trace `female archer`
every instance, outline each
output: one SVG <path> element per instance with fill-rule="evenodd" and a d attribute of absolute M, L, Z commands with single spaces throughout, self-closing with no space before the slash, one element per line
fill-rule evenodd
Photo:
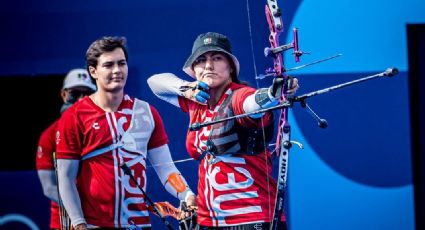
<path fill-rule="evenodd" d="M 265 112 L 204 127 L 196 131 L 187 132 L 186 147 L 191 157 L 200 161 L 197 202 L 198 206 L 197 221 L 200 229 L 224 229 L 228 230 L 263 229 L 268 229 L 273 215 L 276 184 L 271 172 L 271 155 L 266 145 L 273 138 L 273 112 Z M 148 78 L 148 84 L 156 96 L 178 107 L 190 116 L 190 124 L 207 122 L 271 107 L 278 103 L 283 85 L 283 81 L 274 81 L 272 86 L 268 88 L 255 89 L 240 83 L 238 76 L 240 68 L 238 60 L 232 53 L 230 40 L 224 35 L 212 31 L 198 36 L 194 42 L 191 54 L 184 65 L 183 70 L 196 81 L 191 82 L 185 81 L 170 73 L 158 74 Z M 291 82 L 288 93 L 293 94 L 298 88 L 298 81 L 294 78 Z M 286 229 L 286 222 L 283 216 L 280 229 Z"/>

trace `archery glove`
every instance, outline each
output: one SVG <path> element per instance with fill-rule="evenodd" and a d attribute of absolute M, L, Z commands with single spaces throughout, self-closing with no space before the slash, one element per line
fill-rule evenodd
<path fill-rule="evenodd" d="M 294 77 L 290 76 L 288 76 L 287 81 L 287 88 L 286 95 L 293 95 L 298 89 L 299 88 L 298 79 Z"/>
<path fill-rule="evenodd" d="M 207 101 L 210 97 L 208 93 L 208 89 L 209 89 L 208 85 L 204 82 L 200 81 L 196 81 L 184 86 L 179 87 L 181 92 L 182 92 L 183 96 L 187 98 L 200 104 L 201 104 L 205 105 Z"/>
<path fill-rule="evenodd" d="M 283 78 L 275 78 L 273 81 L 272 87 L 271 85 L 270 88 L 270 94 L 275 98 L 280 98 L 281 96 L 283 84 L 284 81 Z M 299 87 L 298 80 L 297 78 L 291 76 L 287 76 L 286 84 L 287 88 L 286 95 L 293 95 Z"/>
<path fill-rule="evenodd" d="M 284 82 L 283 78 L 274 78 L 273 81 L 273 83 L 269 88 L 270 95 L 275 99 L 279 99 L 281 96 L 283 84 Z"/>

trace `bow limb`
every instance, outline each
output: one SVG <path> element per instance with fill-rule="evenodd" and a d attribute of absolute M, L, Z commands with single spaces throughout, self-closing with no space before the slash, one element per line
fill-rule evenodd
<path fill-rule="evenodd" d="M 269 39 L 270 45 L 270 49 L 276 49 L 279 45 L 279 39 L 280 35 L 283 30 L 283 25 L 281 16 L 281 12 L 278 6 L 277 7 L 277 2 L 272 0 L 268 0 L 265 7 L 265 11 L 266 17 L 270 32 Z M 285 78 L 284 74 L 284 65 L 283 58 L 281 53 L 277 53 L 272 56 L 274 65 L 273 68 L 273 74 L 275 78 Z M 287 119 L 287 110 L 282 108 L 281 113 L 279 120 L 279 129 L 276 142 L 276 152 L 280 153 L 280 145 L 282 137 L 282 132 L 281 128 L 284 124 L 281 123 Z M 281 103 L 286 100 L 285 95 L 286 91 L 286 87 L 283 87 L 280 100 Z"/>
<path fill-rule="evenodd" d="M 270 44 L 272 49 L 279 47 L 279 39 L 280 35 L 283 30 L 283 24 L 281 16 L 281 12 L 278 6 L 276 1 L 268 0 L 266 5 L 265 7 L 265 11 L 266 17 L 270 32 L 269 39 Z M 280 53 L 276 55 L 273 55 L 274 63 L 274 72 L 275 76 L 281 76 L 284 71 L 284 64 L 282 55 Z"/>

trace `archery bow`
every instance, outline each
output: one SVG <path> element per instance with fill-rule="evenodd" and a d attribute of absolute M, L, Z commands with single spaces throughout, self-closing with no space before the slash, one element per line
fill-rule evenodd
<path fill-rule="evenodd" d="M 267 0 L 267 4 L 265 7 L 265 13 L 270 32 L 269 38 L 270 48 L 266 48 L 265 51 L 266 56 L 272 56 L 274 64 L 273 69 L 269 74 L 273 74 L 274 78 L 283 78 L 285 83 L 281 93 L 280 103 L 287 101 L 286 96 L 288 76 L 285 74 L 284 61 L 281 53 L 289 49 L 294 49 L 295 62 L 299 62 L 299 58 L 303 53 L 299 50 L 298 41 L 298 31 L 295 27 L 293 30 L 294 38 L 293 42 L 279 47 L 279 37 L 283 30 L 282 14 L 275 0 Z M 288 111 L 287 107 L 282 107 L 278 122 L 278 131 L 276 141 L 276 152 L 279 156 L 276 195 L 272 220 L 270 225 L 270 229 L 275 230 L 277 226 L 283 211 L 285 191 L 286 186 L 289 155 L 289 151 L 291 146 L 290 137 L 291 128 L 288 119 Z"/>
<path fill-rule="evenodd" d="M 150 198 L 134 177 L 132 173 L 130 168 L 124 162 L 120 166 L 124 173 L 130 177 L 130 178 L 136 185 L 145 197 L 146 202 L 148 210 L 160 218 L 161 220 L 168 229 L 172 230 L 174 229 L 165 217 L 171 217 L 175 219 L 179 222 L 179 229 L 184 230 L 191 230 L 195 228 L 197 214 L 196 216 L 197 207 L 188 207 L 183 200 L 180 205 L 180 209 L 175 207 L 167 201 L 161 202 L 153 202 Z M 179 161 L 166 162 L 162 164 L 151 165 L 147 167 L 157 166 L 162 165 L 173 164 L 176 162 L 182 162 L 190 159 L 184 159 Z M 181 211 L 192 213 L 189 217 L 184 218 L 180 218 Z"/>
<path fill-rule="evenodd" d="M 197 207 L 191 206 L 193 207 L 188 207 L 184 201 L 182 201 L 180 205 L 180 209 L 175 207 L 171 204 L 169 202 L 165 201 L 166 202 L 155 202 L 155 205 L 160 213 L 163 217 L 169 216 L 174 218 L 175 219 L 179 222 L 179 229 L 182 230 L 191 230 L 195 229 L 196 225 L 197 211 Z M 182 211 L 191 213 L 191 215 L 187 217 L 183 218 L 181 218 L 181 213 Z M 153 213 L 157 215 L 154 211 Z M 154 210 L 149 210 L 152 211 Z"/>
<path fill-rule="evenodd" d="M 159 216 L 162 221 L 167 228 L 167 229 L 172 230 L 173 230 L 173 228 L 170 223 L 166 220 L 164 215 L 162 215 L 162 213 L 157 205 L 152 201 L 138 182 L 134 177 L 130 168 L 124 163 L 123 162 L 120 166 L 120 167 L 126 175 L 128 175 L 131 179 L 137 186 L 144 196 L 145 199 L 148 206 L 152 210 L 150 210 L 158 216 Z"/>
<path fill-rule="evenodd" d="M 165 217 L 169 216 L 179 221 L 179 226 L 181 230 L 191 230 L 195 228 L 196 222 L 196 216 L 197 207 L 188 207 L 185 202 L 181 202 L 181 209 L 176 208 L 168 202 L 153 202 L 138 182 L 134 177 L 130 168 L 123 162 L 120 166 L 124 173 L 130 177 L 130 178 L 136 185 L 142 193 L 144 195 L 149 211 L 158 216 L 167 228 L 167 229 L 172 230 L 174 229 L 169 222 Z M 180 215 L 182 211 L 191 213 L 192 214 L 188 217 L 181 219 Z"/>
<path fill-rule="evenodd" d="M 341 56 L 341 54 L 339 54 L 320 60 L 297 67 L 289 69 L 285 69 L 282 53 L 293 48 L 293 54 L 297 63 L 300 57 L 304 53 L 299 49 L 298 40 L 298 32 L 297 28 L 292 29 L 294 38 L 291 43 L 279 46 L 279 37 L 283 30 L 282 15 L 276 0 L 267 0 L 267 4 L 265 7 L 265 12 L 270 32 L 269 41 L 271 46 L 265 49 L 264 53 L 266 57 L 272 57 L 274 64 L 273 68 L 266 70 L 266 74 L 256 76 L 256 80 L 262 79 L 266 77 L 282 78 L 285 83 L 281 93 L 281 97 L 277 106 L 252 112 L 203 123 L 194 123 L 189 126 L 190 131 L 200 130 L 203 127 L 233 119 L 245 117 L 250 115 L 263 113 L 269 111 L 280 109 L 281 111 L 278 123 L 278 132 L 276 140 L 275 151 L 279 157 L 279 167 L 278 172 L 276 194 L 272 222 L 270 225 L 270 230 L 276 230 L 278 227 L 278 223 L 283 212 L 284 201 L 287 179 L 288 161 L 289 151 L 293 143 L 298 143 L 290 140 L 291 127 L 288 120 L 288 110 L 295 102 L 299 102 L 318 122 L 319 127 L 326 128 L 327 124 L 326 120 L 322 119 L 310 108 L 306 102 L 308 98 L 372 79 L 382 77 L 391 77 L 399 73 L 396 68 L 389 68 L 384 72 L 348 82 L 315 91 L 291 98 L 286 98 L 286 94 L 288 87 L 286 83 L 289 78 L 285 73 L 286 72 L 302 68 Z M 247 1 L 248 15 L 249 18 L 249 4 Z M 255 57 L 254 60 L 254 69 L 255 67 Z M 251 30 L 251 25 L 248 26 Z"/>

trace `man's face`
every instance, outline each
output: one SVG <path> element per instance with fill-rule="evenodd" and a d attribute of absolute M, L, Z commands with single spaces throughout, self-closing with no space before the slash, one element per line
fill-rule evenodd
<path fill-rule="evenodd" d="M 90 66 L 89 69 L 91 75 L 96 81 L 97 87 L 99 91 L 115 92 L 122 91 L 126 83 L 128 72 L 128 68 L 127 63 L 124 52 L 121 48 L 117 48 L 110 52 L 106 52 L 99 56 L 98 61 L 96 68 Z"/>

